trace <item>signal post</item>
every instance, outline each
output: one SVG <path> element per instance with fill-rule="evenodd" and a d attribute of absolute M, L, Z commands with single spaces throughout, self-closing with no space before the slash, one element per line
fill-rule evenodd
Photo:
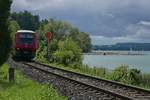
<path fill-rule="evenodd" d="M 50 40 L 52 36 L 52 33 L 50 32 L 46 32 L 45 36 L 46 36 L 47 49 L 47 58 L 49 58 L 49 48 Z"/>

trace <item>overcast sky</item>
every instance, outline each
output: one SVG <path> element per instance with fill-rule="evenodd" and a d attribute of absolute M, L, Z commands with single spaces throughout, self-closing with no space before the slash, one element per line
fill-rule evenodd
<path fill-rule="evenodd" d="M 27 10 L 33 13 L 34 14 L 39 14 L 42 19 L 47 18 L 54 17 L 58 19 L 65 20 L 71 23 L 76 27 L 77 27 L 82 31 L 89 33 L 92 39 L 92 43 L 101 45 L 104 44 L 113 44 L 117 42 L 150 42 L 150 0 L 13 0 L 12 11 L 20 11 Z"/>

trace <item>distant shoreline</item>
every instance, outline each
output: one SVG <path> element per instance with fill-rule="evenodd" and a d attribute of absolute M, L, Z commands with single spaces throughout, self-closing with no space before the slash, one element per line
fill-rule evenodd
<path fill-rule="evenodd" d="M 89 53 L 83 53 L 83 55 L 147 55 L 147 53 L 145 53 L 142 51 L 93 51 Z"/>

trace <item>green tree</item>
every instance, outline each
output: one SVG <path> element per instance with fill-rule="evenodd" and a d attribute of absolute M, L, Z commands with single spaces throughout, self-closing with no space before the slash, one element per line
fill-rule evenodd
<path fill-rule="evenodd" d="M 0 0 L 0 66 L 6 61 L 9 56 L 9 53 L 11 49 L 11 41 L 10 32 L 8 28 L 9 26 L 8 19 L 10 12 L 11 1 L 12 2 L 11 0 Z"/>
<path fill-rule="evenodd" d="M 74 29 L 70 32 L 69 37 L 71 37 L 75 42 L 76 40 L 76 42 L 83 51 L 83 52 L 88 53 L 86 52 L 91 52 L 92 45 L 91 44 L 91 40 L 88 34 L 84 32 L 79 32 L 79 30 L 78 29 Z"/>
<path fill-rule="evenodd" d="M 11 37 L 14 41 L 15 37 L 15 35 L 18 29 L 19 31 L 20 27 L 18 23 L 16 21 L 12 20 L 10 22 L 9 28 L 11 32 Z"/>
<path fill-rule="evenodd" d="M 83 32 L 80 32 L 79 29 L 78 29 L 74 27 L 70 24 L 66 22 L 55 19 L 52 19 L 48 20 L 43 20 L 40 25 L 40 27 L 38 31 L 40 34 L 41 39 L 44 40 L 45 38 L 45 33 L 47 32 L 51 32 L 53 33 L 52 37 L 53 45 L 55 41 L 55 45 L 57 45 L 60 40 L 63 40 L 68 37 L 71 37 L 73 41 L 75 41 L 80 48 L 81 48 L 83 52 L 87 52 L 91 51 L 91 41 L 89 35 Z M 56 48 L 55 49 L 51 48 L 52 50 L 51 49 L 52 53 L 54 49 L 55 52 Z M 52 46 L 51 44 L 50 47 Z"/>
<path fill-rule="evenodd" d="M 45 22 L 47 24 L 44 25 L 42 30 L 41 30 L 44 35 L 45 35 L 46 31 L 47 33 L 48 31 L 53 33 L 53 39 L 62 40 L 60 39 L 64 38 L 65 33 L 66 34 L 69 34 L 71 29 L 72 29 L 72 25 L 66 22 L 57 20 L 58 19 L 51 19 L 47 22 L 49 23 Z"/>
<path fill-rule="evenodd" d="M 74 27 L 70 24 L 66 22 L 55 19 L 51 19 L 49 20 L 43 20 L 40 22 L 40 26 L 38 32 L 37 30 L 38 36 L 39 44 L 44 46 L 39 46 L 38 54 L 37 54 L 36 58 L 38 58 L 38 60 L 45 59 L 45 57 L 48 61 L 53 62 L 55 61 L 56 62 L 67 65 L 74 65 L 81 64 L 82 62 L 82 57 L 80 58 L 82 51 L 87 52 L 89 52 L 91 49 L 91 41 L 89 35 L 83 32 L 80 32 L 79 29 L 78 29 Z M 49 51 L 50 51 L 48 56 L 44 56 L 47 54 L 47 50 L 44 48 L 48 48 L 46 47 L 46 42 L 45 33 L 47 32 L 51 32 L 52 34 L 52 39 L 51 37 L 49 48 L 48 46 Z M 66 45 L 68 49 L 61 50 L 60 47 L 64 47 L 63 43 L 64 44 Z M 73 41 L 73 43 L 71 42 L 66 43 L 65 41 Z M 79 50 L 80 54 L 76 54 L 77 51 L 78 53 L 78 49 Z M 77 45 L 77 47 L 75 46 Z M 79 48 L 77 49 L 75 48 Z M 72 45 L 74 46 L 71 46 Z M 77 59 L 74 59 L 75 58 Z"/>
<path fill-rule="evenodd" d="M 78 64 L 82 64 L 82 57 L 81 52 L 82 52 L 78 45 L 72 40 L 69 38 L 68 38 L 63 41 L 59 41 L 58 48 L 54 54 L 53 53 L 54 61 L 56 61 L 58 63 L 66 65 L 72 65 L 77 66 Z"/>
<path fill-rule="evenodd" d="M 17 13 L 15 12 L 11 14 L 11 18 L 16 21 L 17 21 L 17 22 L 19 25 L 21 29 L 34 30 L 34 31 L 38 29 L 39 27 L 39 22 L 40 24 L 39 20 L 39 16 L 37 15 L 33 15 L 29 12 L 27 11 L 23 11 L 25 12 L 21 12 Z"/>
<path fill-rule="evenodd" d="M 12 52 L 15 53 L 15 47 L 14 49 L 15 45 L 15 35 L 18 29 L 19 31 L 20 27 L 16 21 L 12 20 L 10 20 L 9 29 L 11 33 L 12 45 Z"/>

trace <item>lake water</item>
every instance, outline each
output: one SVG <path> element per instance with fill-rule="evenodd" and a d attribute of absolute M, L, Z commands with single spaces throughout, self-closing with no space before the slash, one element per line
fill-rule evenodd
<path fill-rule="evenodd" d="M 125 64 L 130 66 L 132 68 L 136 68 L 142 71 L 143 72 L 150 73 L 150 53 L 148 52 L 144 52 L 148 54 L 146 55 L 84 55 L 84 58 L 83 63 L 86 64 L 90 66 L 103 67 L 108 68 L 110 70 L 114 69 L 116 67 L 121 64 Z"/>

